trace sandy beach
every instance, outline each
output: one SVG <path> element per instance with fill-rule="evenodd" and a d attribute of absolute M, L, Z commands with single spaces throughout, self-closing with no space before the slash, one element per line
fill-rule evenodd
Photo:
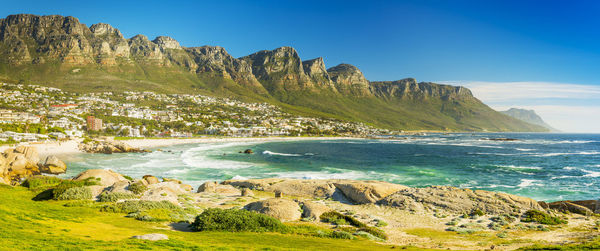
<path fill-rule="evenodd" d="M 317 140 L 328 140 L 351 139 L 356 139 L 349 137 L 259 137 L 245 138 L 223 137 L 204 137 L 200 138 L 184 138 L 162 139 L 137 139 L 119 140 L 134 147 L 144 149 L 169 146 L 173 145 L 188 144 L 215 143 L 244 142 L 252 142 L 261 143 L 265 142 L 286 141 Z M 81 153 L 78 147 L 78 145 L 81 140 L 67 140 L 69 141 L 53 142 L 35 142 L 21 143 L 17 145 L 34 146 L 36 148 L 40 157 L 44 158 L 50 155 L 69 155 Z M 3 151 L 14 146 L 4 145 L 0 147 L 0 151 Z"/>

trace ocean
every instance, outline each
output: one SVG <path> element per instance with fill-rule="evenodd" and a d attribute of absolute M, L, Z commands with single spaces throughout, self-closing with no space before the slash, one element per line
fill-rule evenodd
<path fill-rule="evenodd" d="M 63 177 L 71 177 L 86 169 L 105 168 L 136 178 L 149 174 L 160 177 L 176 178 L 195 187 L 208 180 L 242 179 L 276 177 L 307 179 L 344 179 L 379 180 L 411 186 L 420 187 L 435 185 L 446 185 L 464 188 L 500 191 L 546 201 L 600 199 L 600 134 L 485 133 L 463 133 L 459 134 L 430 134 L 422 136 L 404 136 L 385 139 L 314 140 L 256 143 L 222 143 L 175 145 L 151 153 L 105 154 L 80 154 L 67 158 L 68 171 Z M 517 141 L 493 141 L 494 138 L 513 138 Z M 238 153 L 246 149 L 252 149 L 254 154 Z"/>

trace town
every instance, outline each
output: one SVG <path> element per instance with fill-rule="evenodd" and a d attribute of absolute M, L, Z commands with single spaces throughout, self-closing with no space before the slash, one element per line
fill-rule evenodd
<path fill-rule="evenodd" d="M 134 137 L 185 137 L 218 136 L 241 137 L 272 136 L 361 136 L 393 134 L 397 132 L 372 127 L 361 123 L 349 122 L 326 118 L 315 118 L 298 116 L 282 111 L 279 107 L 266 103 L 248 103 L 228 98 L 219 98 L 202 95 L 180 94 L 160 94 L 152 92 L 134 92 L 70 93 L 57 88 L 22 84 L 0 83 L 0 143 L 10 143 L 55 140 L 103 136 Z"/>

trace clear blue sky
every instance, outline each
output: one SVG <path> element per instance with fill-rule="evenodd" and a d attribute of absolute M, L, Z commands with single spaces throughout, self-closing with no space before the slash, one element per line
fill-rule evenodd
<path fill-rule="evenodd" d="M 420 81 L 457 81 L 459 85 L 470 81 L 489 82 L 526 82 L 561 83 L 600 86 L 600 1 L 507 1 L 461 1 L 457 0 L 437 1 L 419 0 L 407 1 L 156 1 L 46 1 L 2 1 L 0 16 L 19 13 L 72 15 L 88 25 L 100 22 L 108 23 L 119 29 L 128 38 L 138 34 L 145 34 L 151 39 L 159 35 L 171 36 L 185 46 L 218 45 L 224 47 L 236 58 L 260 50 L 288 46 L 295 47 L 304 60 L 322 56 L 328 68 L 343 62 L 357 65 L 370 80 L 391 80 L 413 77 Z M 590 98 L 587 105 L 600 106 L 600 98 Z"/>

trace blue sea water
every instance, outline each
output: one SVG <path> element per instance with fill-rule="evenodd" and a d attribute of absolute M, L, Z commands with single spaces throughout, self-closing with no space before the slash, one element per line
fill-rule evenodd
<path fill-rule="evenodd" d="M 179 179 L 195 186 L 207 180 L 215 180 L 278 177 L 309 179 L 357 179 L 380 180 L 418 187 L 434 185 L 447 185 L 466 188 L 501 191 L 547 201 L 563 200 L 600 199 L 600 134 L 492 134 L 478 133 L 473 134 L 432 134 L 425 136 L 411 136 L 386 139 L 316 140 L 257 143 L 221 143 L 178 145 L 165 148 L 161 151 L 139 154 L 79 154 L 68 159 L 69 170 L 65 176 L 72 176 L 85 169 L 98 168 L 109 168 L 137 179 L 146 174 Z M 518 141 L 492 141 L 488 138 L 514 138 Z M 251 148 L 256 154 L 241 154 L 237 152 Z"/>

